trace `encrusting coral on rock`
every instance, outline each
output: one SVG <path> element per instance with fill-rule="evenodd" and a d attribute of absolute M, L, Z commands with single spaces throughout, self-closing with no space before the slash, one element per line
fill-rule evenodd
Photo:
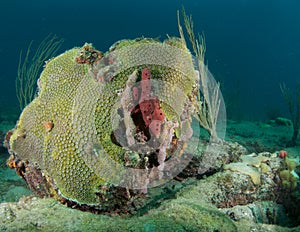
<path fill-rule="evenodd" d="M 198 85 L 191 55 L 180 38 L 170 38 L 162 43 L 151 39 L 125 40 L 117 43 L 104 55 L 86 43 L 82 48 L 74 48 L 47 62 L 39 80 L 39 95 L 24 109 L 16 126 L 7 140 L 9 151 L 11 155 L 10 163 L 17 163 L 16 170 L 40 196 L 51 195 L 71 205 L 86 205 L 96 210 L 105 211 L 124 209 L 128 212 L 127 205 L 137 196 L 141 197 L 150 188 L 160 185 L 177 175 L 188 163 L 190 157 L 182 154 L 193 134 L 191 126 L 192 118 L 198 103 L 195 89 Z"/>

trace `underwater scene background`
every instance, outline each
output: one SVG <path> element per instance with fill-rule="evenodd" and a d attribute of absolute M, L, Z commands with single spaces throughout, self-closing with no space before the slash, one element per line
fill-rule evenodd
<path fill-rule="evenodd" d="M 296 0 L 153 0 L 69 1 L 12 0 L 0 2 L 0 25 L 2 30 L 0 42 L 0 231 L 235 231 L 300 231 L 300 138 L 298 134 L 300 127 L 300 2 Z M 44 73 L 39 80 L 35 101 L 21 111 L 16 92 L 16 81 L 21 50 L 23 57 L 31 43 L 30 55 L 34 55 L 40 43 L 55 35 L 59 44 L 58 53 L 37 72 Z M 191 15 L 195 33 L 203 36 L 206 47 L 205 60 L 209 70 L 205 69 L 199 56 L 191 57 L 184 44 L 173 38 L 182 36 L 178 27 L 177 11 L 181 16 L 181 26 L 187 26 L 181 14 Z M 168 45 L 177 51 L 169 53 L 173 64 L 153 63 L 148 54 L 161 54 L 164 60 Z M 220 96 L 215 81 L 209 92 L 211 100 L 207 101 L 201 77 L 207 71 L 208 77 L 220 83 Z M 222 99 L 220 112 L 212 113 L 210 108 L 216 98 Z M 131 170 L 125 174 L 133 177 L 114 183 L 125 166 Z M 152 99 L 145 99 L 144 90 L 147 86 L 151 88 Z M 111 161 L 121 165 L 121 170 L 112 168 Z M 168 162 L 177 157 L 183 164 Z M 171 98 L 167 105 L 159 97 Z M 124 64 L 124 70 L 119 71 L 116 64 Z M 135 47 L 145 51 L 144 58 Z M 193 51 L 192 44 L 188 44 L 188 50 Z M 153 118 L 158 124 L 150 126 Z M 201 112 L 207 119 L 201 121 Z M 195 78 L 185 79 L 195 73 Z M 129 107 L 134 101 L 135 107 Z"/>
<path fill-rule="evenodd" d="M 297 0 L 269 0 L 263 1 L 231 0 L 227 1 L 215 0 L 207 1 L 203 0 L 193 1 L 166 0 L 140 1 L 131 0 L 127 1 L 56 1 L 40 1 L 36 0 L 24 1 L 13 0 L 1 3 L 1 19 L 0 24 L 2 29 L 0 54 L 1 54 L 1 82 L 0 97 L 1 105 L 17 105 L 14 86 L 20 50 L 26 50 L 32 39 L 37 46 L 50 32 L 65 40 L 61 52 L 74 46 L 80 46 L 86 42 L 92 42 L 100 51 L 106 51 L 114 41 L 126 38 L 146 37 L 163 38 L 167 35 L 178 35 L 176 11 L 184 6 L 189 13 L 193 15 L 196 31 L 205 34 L 207 49 L 206 56 L 210 69 L 216 80 L 221 81 L 221 89 L 225 99 L 229 116 L 236 119 L 266 119 L 274 114 L 285 115 L 287 111 L 278 83 L 285 82 L 290 88 L 294 88 L 299 80 L 300 70 L 299 66 L 300 34 L 299 30 L 300 18 L 298 11 L 300 6 Z"/>

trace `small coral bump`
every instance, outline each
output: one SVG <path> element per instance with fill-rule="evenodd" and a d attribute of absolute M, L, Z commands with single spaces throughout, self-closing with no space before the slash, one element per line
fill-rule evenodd
<path fill-rule="evenodd" d="M 53 129 L 54 125 L 53 121 L 51 120 L 49 121 L 45 121 L 43 124 L 45 128 L 45 131 L 48 132 L 49 132 Z"/>
<path fill-rule="evenodd" d="M 278 154 L 278 157 L 284 159 L 286 158 L 288 154 L 287 151 L 283 150 L 280 150 Z"/>
<path fill-rule="evenodd" d="M 92 44 L 86 43 L 85 43 L 83 47 L 80 50 L 75 59 L 75 62 L 79 64 L 89 64 L 91 65 L 95 63 L 100 60 L 103 56 L 103 54 L 99 51 L 93 48 Z"/>
<path fill-rule="evenodd" d="M 7 161 L 7 166 L 11 169 L 15 169 L 16 173 L 21 177 L 24 178 L 25 172 L 26 166 L 25 168 L 25 163 L 21 160 L 17 158 L 14 154 L 12 154 Z"/>
<path fill-rule="evenodd" d="M 7 161 L 7 166 L 12 169 L 13 169 L 17 167 L 17 162 L 16 164 L 15 158 L 12 154 Z"/>
<path fill-rule="evenodd" d="M 18 139 L 19 138 L 25 139 L 26 137 L 26 131 L 23 129 L 21 129 L 17 135 Z"/>

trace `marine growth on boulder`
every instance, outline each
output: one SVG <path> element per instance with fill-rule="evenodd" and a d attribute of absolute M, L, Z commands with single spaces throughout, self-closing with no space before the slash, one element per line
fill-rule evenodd
<path fill-rule="evenodd" d="M 104 54 L 98 51 L 90 44 L 86 44 L 81 48 L 74 48 L 48 61 L 39 79 L 39 94 L 23 111 L 16 126 L 9 134 L 7 142 L 11 156 L 9 162 L 39 196 L 53 196 L 73 207 L 88 208 L 98 211 L 127 211 L 131 201 L 148 193 L 149 188 L 159 186 L 178 175 L 189 163 L 196 146 L 189 145 L 193 135 L 192 118 L 200 107 L 199 92 L 199 77 L 195 71 L 192 56 L 181 38 L 170 38 L 163 42 L 145 38 L 135 40 L 123 40 L 116 43 Z M 186 148 L 190 152 L 184 152 Z"/>

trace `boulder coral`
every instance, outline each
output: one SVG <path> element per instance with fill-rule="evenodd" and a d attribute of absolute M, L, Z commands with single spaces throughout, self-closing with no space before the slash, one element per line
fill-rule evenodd
<path fill-rule="evenodd" d="M 177 175 L 188 163 L 191 158 L 183 154 L 193 133 L 191 126 L 192 118 L 199 106 L 198 91 L 198 80 L 194 69 L 192 57 L 183 40 L 178 38 L 169 38 L 164 42 L 143 38 L 134 40 L 123 40 L 114 44 L 104 55 L 89 44 L 85 44 L 82 48 L 76 47 L 48 61 L 39 79 L 39 94 L 23 111 L 17 124 L 6 141 L 11 156 L 8 162 L 12 163 L 18 174 L 22 176 L 36 193 L 41 196 L 53 196 L 71 206 L 103 211 L 119 210 L 128 211 L 128 205 L 134 198 L 143 196 L 149 188 L 160 185 Z"/>

